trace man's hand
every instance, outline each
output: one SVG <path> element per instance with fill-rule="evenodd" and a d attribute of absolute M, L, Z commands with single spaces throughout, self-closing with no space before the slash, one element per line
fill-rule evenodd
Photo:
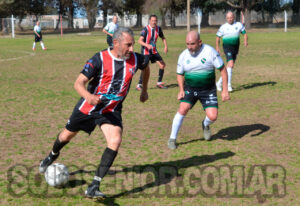
<path fill-rule="evenodd" d="M 185 94 L 185 92 L 184 91 L 180 91 L 178 94 L 178 95 L 177 99 L 180 100 L 184 98 Z"/>
<path fill-rule="evenodd" d="M 223 102 L 231 99 L 230 98 L 228 91 L 224 91 L 224 89 L 221 94 L 222 98 L 222 100 Z"/>
<path fill-rule="evenodd" d="M 148 95 L 147 91 L 142 90 L 140 96 L 140 101 L 143 102 L 147 101 L 148 99 Z"/>
<path fill-rule="evenodd" d="M 248 46 L 248 42 L 246 41 L 244 41 L 244 46 L 247 47 Z"/>
<path fill-rule="evenodd" d="M 168 51 L 168 47 L 164 47 L 164 52 L 166 55 Z"/>
<path fill-rule="evenodd" d="M 153 48 L 153 46 L 151 44 L 147 44 L 146 46 L 148 50 L 154 49 Z"/>
<path fill-rule="evenodd" d="M 87 96 L 86 101 L 91 105 L 96 105 L 100 103 L 101 102 L 100 97 L 96 95 L 91 94 Z"/>

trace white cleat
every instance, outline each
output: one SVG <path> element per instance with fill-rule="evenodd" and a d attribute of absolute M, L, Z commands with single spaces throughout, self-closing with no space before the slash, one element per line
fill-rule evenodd
<path fill-rule="evenodd" d="M 232 85 L 228 85 L 228 92 L 232 92 L 233 90 L 231 86 Z"/>
<path fill-rule="evenodd" d="M 216 83 L 216 86 L 218 91 L 222 91 L 222 87 L 221 84 Z"/>

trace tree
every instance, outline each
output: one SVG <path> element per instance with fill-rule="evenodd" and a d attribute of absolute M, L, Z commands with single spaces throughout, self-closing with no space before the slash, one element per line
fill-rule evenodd
<path fill-rule="evenodd" d="M 135 27 L 142 27 L 142 15 L 143 7 L 146 1 L 147 0 L 124 0 L 124 11 L 130 14 L 135 13 L 137 16 L 137 21 Z"/>
<path fill-rule="evenodd" d="M 265 0 L 216 0 L 219 2 L 224 2 L 228 4 L 231 7 L 235 9 L 239 9 L 243 12 L 245 21 L 245 25 L 246 29 L 252 28 L 251 27 L 251 11 L 254 7 L 256 5 L 259 3 L 263 2 Z"/>
<path fill-rule="evenodd" d="M 94 28 L 96 21 L 96 17 L 98 13 L 99 9 L 99 0 L 79 0 L 79 3 L 84 6 L 86 13 L 88 21 L 90 31 L 91 30 Z"/>
<path fill-rule="evenodd" d="M 118 13 L 121 16 L 123 16 L 123 10 L 124 4 L 123 0 L 113 0 L 115 1 L 107 0 L 102 0 L 102 4 L 100 4 L 100 8 L 103 12 L 103 25 L 104 27 L 107 23 L 107 15 L 110 14 Z"/>
<path fill-rule="evenodd" d="M 299 11 L 300 7 L 300 0 L 293 0 L 292 11 L 293 11 L 292 22 L 294 24 L 300 24 L 300 15 Z"/>

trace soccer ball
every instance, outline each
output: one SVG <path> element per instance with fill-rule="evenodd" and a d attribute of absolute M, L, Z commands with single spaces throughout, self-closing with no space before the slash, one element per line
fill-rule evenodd
<path fill-rule="evenodd" d="M 47 169 L 45 173 L 45 179 L 47 183 L 51 186 L 57 187 L 61 187 L 67 184 L 67 183 L 69 179 L 69 175 L 68 168 L 64 165 L 60 163 L 55 163 L 47 167 Z"/>

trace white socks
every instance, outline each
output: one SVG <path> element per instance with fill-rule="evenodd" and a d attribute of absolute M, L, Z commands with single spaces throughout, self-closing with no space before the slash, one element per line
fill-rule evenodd
<path fill-rule="evenodd" d="M 40 42 L 40 44 L 43 50 L 45 49 L 45 47 L 43 43 L 44 42 Z M 33 44 L 33 48 L 31 49 L 35 49 L 36 43 L 35 41 Z"/>
<path fill-rule="evenodd" d="M 185 116 L 180 114 L 181 113 L 177 112 L 173 120 L 172 129 L 170 137 L 170 139 L 176 139 L 177 137 L 177 135 L 182 124 L 183 120 Z"/>
<path fill-rule="evenodd" d="M 42 49 L 44 49 L 45 48 L 43 42 L 40 42 Z"/>
<path fill-rule="evenodd" d="M 203 123 L 205 127 L 206 127 L 212 124 L 214 121 L 212 121 L 206 116 L 204 120 L 204 123 Z"/>
<path fill-rule="evenodd" d="M 228 67 L 225 69 L 227 69 L 228 79 L 228 85 L 231 85 L 232 73 L 232 68 Z M 222 86 L 222 77 L 220 77 L 217 83 L 217 84 Z"/>
<path fill-rule="evenodd" d="M 228 67 L 227 69 L 228 79 L 228 85 L 231 85 L 232 73 L 232 68 Z"/>

